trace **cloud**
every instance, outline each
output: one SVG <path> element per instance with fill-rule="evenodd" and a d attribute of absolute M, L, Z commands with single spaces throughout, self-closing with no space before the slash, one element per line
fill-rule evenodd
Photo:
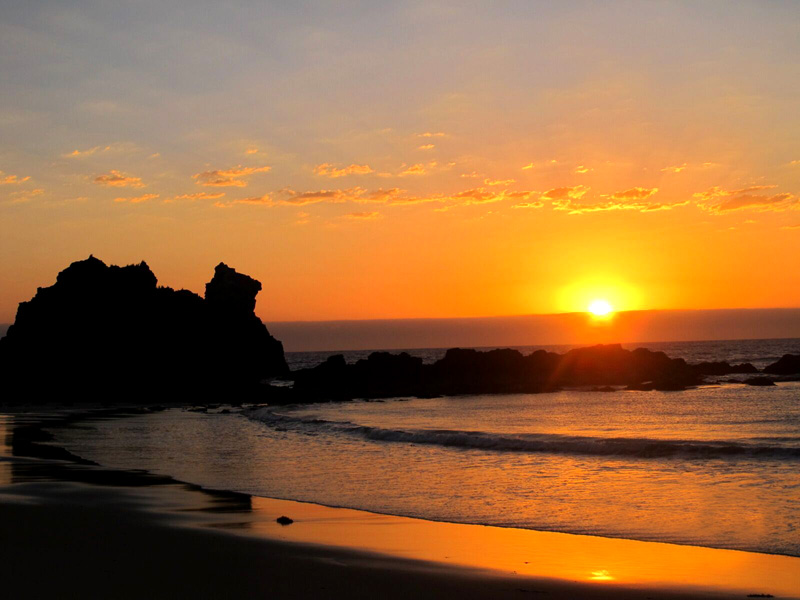
<path fill-rule="evenodd" d="M 554 188 L 545 192 L 540 196 L 540 200 L 544 201 L 561 202 L 581 199 L 591 188 L 583 185 L 576 185 L 578 186 Z"/>
<path fill-rule="evenodd" d="M 172 200 L 167 199 L 165 202 L 170 202 L 174 200 L 188 200 L 192 201 L 202 199 L 218 199 L 225 196 L 225 192 L 197 192 L 193 193 L 188 193 L 175 196 Z"/>
<path fill-rule="evenodd" d="M 463 173 L 459 176 L 462 178 L 478 178 L 480 175 L 475 171 L 470 172 L 472 173 Z"/>
<path fill-rule="evenodd" d="M 433 144 L 424 144 L 426 145 L 421 145 L 417 148 L 420 150 L 429 150 L 435 148 L 435 145 Z"/>
<path fill-rule="evenodd" d="M 458 206 L 463 206 L 492 203 L 507 200 L 518 202 L 529 202 L 541 193 L 536 191 L 517 191 L 499 190 L 483 187 L 466 190 L 450 194 L 436 194 L 424 196 L 407 196 L 405 190 L 398 188 L 368 190 L 360 187 L 342 189 L 318 190 L 300 192 L 287 188 L 262 196 L 238 199 L 227 202 L 218 202 L 213 205 L 221 208 L 239 204 L 249 204 L 273 207 L 280 206 L 289 206 L 300 207 L 323 203 L 332 204 L 382 204 L 390 206 L 405 206 L 428 203 L 440 203 L 445 205 L 444 210 Z M 531 203 L 530 208 L 538 207 Z"/>
<path fill-rule="evenodd" d="M 114 199 L 114 202 L 121 203 L 129 202 L 132 203 L 140 203 L 148 201 L 157 198 L 161 195 L 153 193 L 145 194 L 135 197 L 118 197 Z"/>
<path fill-rule="evenodd" d="M 532 162 L 522 167 L 522 170 L 531 170 L 537 168 L 552 166 L 558 164 L 558 162 L 555 158 L 550 160 L 543 163 L 536 163 Z"/>
<path fill-rule="evenodd" d="M 310 221 L 311 214 L 307 212 L 301 211 L 296 214 L 297 218 L 294 223 L 296 225 L 307 225 Z"/>
<path fill-rule="evenodd" d="M 378 212 L 355 212 L 353 213 L 349 213 L 342 216 L 344 219 L 361 221 L 376 220 L 382 218 L 382 215 Z"/>
<path fill-rule="evenodd" d="M 704 192 L 696 193 L 693 196 L 696 200 L 699 207 L 713 214 L 719 214 L 739 210 L 772 211 L 778 212 L 782 211 L 800 209 L 800 198 L 790 193 L 771 194 L 767 192 L 777 187 L 776 185 L 758 185 L 736 190 L 724 190 L 719 187 L 714 187 Z"/>
<path fill-rule="evenodd" d="M 789 162 L 789 165 L 793 166 L 797 166 L 800 165 L 800 160 L 793 160 Z"/>
<path fill-rule="evenodd" d="M 464 191 L 449 195 L 431 197 L 427 201 L 433 201 L 442 202 L 447 205 L 437 210 L 441 211 L 461 206 L 479 205 L 486 204 L 495 203 L 508 200 L 514 201 L 519 203 L 521 209 L 527 203 L 529 208 L 541 207 L 541 203 L 529 201 L 540 193 L 536 191 L 510 191 L 506 190 L 498 191 L 482 187 Z"/>
<path fill-rule="evenodd" d="M 493 180 L 486 178 L 488 179 L 484 179 L 484 184 L 490 186 L 506 186 L 515 183 L 515 179 L 499 180 Z"/>
<path fill-rule="evenodd" d="M 109 173 L 96 176 L 93 183 L 111 187 L 128 187 L 139 188 L 144 187 L 144 185 L 139 177 L 130 176 L 117 170 L 111 170 Z"/>
<path fill-rule="evenodd" d="M 362 204 L 367 204 L 371 203 L 382 204 L 394 203 L 404 192 L 398 188 L 367 190 L 360 187 L 355 187 L 344 189 L 318 190 L 299 192 L 289 188 L 285 188 L 276 192 L 256 197 L 237 199 L 227 203 L 217 202 L 215 206 L 226 207 L 236 204 L 254 204 L 273 207 L 278 206 L 293 206 L 297 207 L 323 203 L 341 204 L 348 202 Z"/>
<path fill-rule="evenodd" d="M 788 225 L 782 226 L 781 229 L 786 230 L 800 230 L 800 223 L 796 223 L 798 224 Z"/>
<path fill-rule="evenodd" d="M 579 165 L 574 168 L 574 173 L 579 174 L 584 174 L 593 170 L 593 169 L 590 168 L 583 165 Z"/>
<path fill-rule="evenodd" d="M 255 147 L 251 147 L 246 149 L 245 154 L 250 155 L 256 154 L 259 153 L 259 149 Z"/>
<path fill-rule="evenodd" d="M 37 189 L 27 190 L 22 190 L 14 192 L 9 195 L 7 203 L 10 204 L 20 204 L 28 202 L 33 198 L 40 195 L 44 193 L 44 189 L 38 188 Z"/>
<path fill-rule="evenodd" d="M 62 157 L 69 158 L 81 158 L 94 155 L 99 152 L 108 151 L 111 149 L 111 146 L 94 146 L 96 147 L 89 148 L 85 150 L 80 150 L 76 149 L 69 153 L 62 154 Z"/>
<path fill-rule="evenodd" d="M 422 133 L 418 134 L 417 133 L 418 137 L 429 138 L 436 138 L 445 137 L 446 135 L 445 133 L 441 132 L 426 132 Z"/>
<path fill-rule="evenodd" d="M 379 188 L 371 191 L 364 191 L 354 197 L 354 201 L 360 203 L 388 203 L 400 197 L 405 192 L 399 188 L 393 188 L 387 189 Z"/>
<path fill-rule="evenodd" d="M 635 187 L 624 191 L 616 192 L 609 196 L 612 200 L 623 201 L 621 202 L 632 200 L 646 200 L 658 192 L 658 188 L 651 188 Z"/>
<path fill-rule="evenodd" d="M 80 159 L 100 154 L 111 153 L 115 153 L 134 152 L 139 150 L 135 143 L 128 142 L 117 142 L 107 145 L 100 145 L 82 150 L 78 149 L 60 155 L 64 158 Z M 149 158 L 154 158 L 160 156 L 160 153 L 150 154 Z"/>
<path fill-rule="evenodd" d="M 344 203 L 359 195 L 361 188 L 354 188 L 345 190 L 323 190 L 298 193 L 291 190 L 284 190 L 289 197 L 280 200 L 276 203 L 297 206 L 302 206 L 320 203 Z"/>
<path fill-rule="evenodd" d="M 683 163 L 682 165 L 670 166 L 662 168 L 660 172 L 675 173 L 679 173 L 683 171 L 688 167 L 687 163 Z"/>
<path fill-rule="evenodd" d="M 206 171 L 198 173 L 193 176 L 197 183 L 204 186 L 215 187 L 246 187 L 248 183 L 246 178 L 254 174 L 268 172 L 271 170 L 271 166 L 253 167 L 244 167 L 241 165 L 227 169 Z"/>
<path fill-rule="evenodd" d="M 374 173 L 373 169 L 368 165 L 362 165 L 354 164 L 341 168 L 337 168 L 332 164 L 328 163 L 324 163 L 314 167 L 314 173 L 317 175 L 333 178 L 337 178 L 349 175 L 360 175 Z"/>
<path fill-rule="evenodd" d="M 424 164 L 416 164 L 404 169 L 404 170 L 399 173 L 400 177 L 412 175 L 423 175 L 427 173 L 427 170 Z"/>
<path fill-rule="evenodd" d="M 3 175 L 3 171 L 0 171 L 0 185 L 17 185 L 28 181 L 32 178 L 30 176 L 20 177 L 16 175 Z"/>
<path fill-rule="evenodd" d="M 543 200 L 552 199 L 554 210 L 565 211 L 571 214 L 582 214 L 594 212 L 620 210 L 632 210 L 642 212 L 649 212 L 667 210 L 687 205 L 689 201 L 674 203 L 654 203 L 649 199 L 658 192 L 658 188 L 650 188 L 636 187 L 602 196 L 608 200 L 591 203 L 585 203 L 581 201 L 584 195 L 588 192 L 589 188 L 582 186 L 576 186 L 572 188 L 558 188 L 547 192 L 539 198 Z"/>

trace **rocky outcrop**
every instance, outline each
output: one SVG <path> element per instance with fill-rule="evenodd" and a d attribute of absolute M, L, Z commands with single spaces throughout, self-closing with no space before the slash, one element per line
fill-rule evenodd
<path fill-rule="evenodd" d="M 625 350 L 619 345 L 598 345 L 558 354 L 540 350 L 527 355 L 511 349 L 484 351 L 469 349 L 449 349 L 443 359 L 425 366 L 420 359 L 405 354 L 373 353 L 366 359 L 348 365 L 342 355 L 333 356 L 317 367 L 293 372 L 295 401 L 338 400 L 353 398 L 376 398 L 398 396 L 419 396 L 506 393 L 532 393 L 556 390 L 564 386 L 627 386 L 631 389 L 654 390 L 679 390 L 699 383 L 703 380 L 683 359 L 671 359 L 662 352 L 653 352 L 645 349 Z"/>
<path fill-rule="evenodd" d="M 758 369 L 750 363 L 744 363 L 731 365 L 728 362 L 703 362 L 692 365 L 692 369 L 699 375 L 710 376 L 723 376 L 733 374 L 751 374 L 758 373 Z"/>
<path fill-rule="evenodd" d="M 789 375 L 800 374 L 800 355 L 785 354 L 776 362 L 764 368 L 763 372 L 765 373 L 777 375 Z"/>
<path fill-rule="evenodd" d="M 91 255 L 87 260 L 75 262 L 59 274 L 53 286 L 39 289 L 30 301 L 20 303 L 15 322 L 0 341 L 0 373 L 6 386 L 15 385 L 27 391 L 48 389 L 104 395 L 109 402 L 122 395 L 150 400 L 147 394 L 217 392 L 230 388 L 254 384 L 267 378 L 288 372 L 281 343 L 272 337 L 253 311 L 261 283 L 222 264 L 218 265 L 203 298 L 189 291 L 158 286 L 156 277 L 146 263 L 122 267 L 107 265 Z"/>

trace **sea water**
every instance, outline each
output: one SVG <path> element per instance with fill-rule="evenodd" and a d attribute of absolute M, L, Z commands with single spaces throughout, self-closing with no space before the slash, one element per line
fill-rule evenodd
<path fill-rule="evenodd" d="M 795 555 L 800 557 L 800 382 L 787 381 L 765 389 L 727 382 L 678 392 L 619 391 L 603 393 L 573 390 L 542 394 L 484 395 L 249 408 L 228 414 L 200 414 L 179 409 L 97 423 L 57 433 L 74 453 L 112 467 L 145 469 L 212 488 L 438 520 L 536 529 Z M 761 368 L 787 352 L 800 352 L 798 340 L 647 345 L 693 362 L 704 360 L 750 361 Z M 294 364 L 319 362 L 325 355 L 288 357 Z M 414 352 L 431 361 L 443 351 L 427 350 Z"/>

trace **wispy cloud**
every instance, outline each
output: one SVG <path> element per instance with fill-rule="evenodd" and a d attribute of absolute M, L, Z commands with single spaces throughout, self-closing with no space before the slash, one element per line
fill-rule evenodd
<path fill-rule="evenodd" d="M 134 197 L 118 197 L 114 199 L 114 202 L 119 203 L 140 203 L 155 199 L 161 195 L 153 193 L 149 193 Z"/>
<path fill-rule="evenodd" d="M 425 144 L 418 146 L 419 151 L 420 150 L 429 150 L 435 148 L 435 145 L 433 144 Z"/>
<path fill-rule="evenodd" d="M 423 133 L 418 134 L 417 133 L 418 137 L 429 138 L 437 138 L 446 137 L 446 134 L 442 132 L 425 132 Z"/>
<path fill-rule="evenodd" d="M 584 202 L 583 198 L 590 189 L 584 186 L 576 186 L 571 188 L 558 188 L 549 191 L 541 196 L 540 200 L 551 200 L 554 210 L 565 211 L 571 214 L 581 214 L 605 211 L 629 211 L 650 212 L 668 210 L 689 204 L 688 200 L 675 203 L 660 203 L 654 202 L 650 199 L 658 192 L 658 188 L 652 188 L 636 187 L 602 196 L 606 200 L 595 202 Z"/>
<path fill-rule="evenodd" d="M 608 197 L 616 201 L 628 201 L 632 200 L 636 201 L 645 200 L 651 197 L 658 192 L 658 188 L 653 188 L 636 187 L 611 194 Z"/>
<path fill-rule="evenodd" d="M 330 163 L 324 163 L 314 167 L 314 173 L 319 176 L 323 176 L 331 178 L 337 178 L 352 175 L 363 175 L 372 173 L 375 171 L 368 165 L 352 164 L 346 167 L 338 168 Z"/>
<path fill-rule="evenodd" d="M 375 220 L 382 218 L 381 213 L 375 211 L 371 212 L 355 212 L 346 214 L 341 217 L 348 220 L 364 221 Z"/>
<path fill-rule="evenodd" d="M 75 149 L 70 152 L 67 152 L 61 155 L 64 158 L 80 159 L 102 154 L 126 153 L 135 152 L 139 150 L 136 144 L 129 142 L 116 142 L 106 145 L 99 145 L 84 149 Z M 157 152 L 148 157 L 153 158 L 160 156 Z"/>
<path fill-rule="evenodd" d="M 112 187 L 129 187 L 138 188 L 145 187 L 140 178 L 128 175 L 118 170 L 112 170 L 108 173 L 99 175 L 94 178 L 94 183 L 101 185 Z"/>
<path fill-rule="evenodd" d="M 188 200 L 193 201 L 203 199 L 217 199 L 221 198 L 225 196 L 225 192 L 195 192 L 193 193 L 188 193 L 175 196 L 172 200 L 168 199 L 164 202 L 170 202 L 174 200 Z"/>
<path fill-rule="evenodd" d="M 772 211 L 779 212 L 789 210 L 800 209 L 800 198 L 790 193 L 769 194 L 769 190 L 775 189 L 777 185 L 757 185 L 735 190 L 725 190 L 719 187 L 714 187 L 704 192 L 695 193 L 693 196 L 696 200 L 699 207 L 708 211 L 713 214 L 720 214 L 728 212 L 741 210 Z"/>
<path fill-rule="evenodd" d="M 577 174 L 584 174 L 589 172 L 593 170 L 592 168 L 587 167 L 583 165 L 580 165 L 576 166 L 573 172 Z"/>
<path fill-rule="evenodd" d="M 557 166 L 558 162 L 556 159 L 551 159 L 551 160 L 540 163 L 536 163 L 532 162 L 526 165 L 521 168 L 523 170 L 532 170 L 537 168 Z"/>
<path fill-rule="evenodd" d="M 38 187 L 37 189 L 21 190 L 11 193 L 8 198 L 4 203 L 11 204 L 20 204 L 29 202 L 33 198 L 41 195 L 44 193 L 44 189 Z"/>
<path fill-rule="evenodd" d="M 193 176 L 197 183 L 204 186 L 215 187 L 246 187 L 248 183 L 247 177 L 259 173 L 265 173 L 271 170 L 271 166 L 253 167 L 244 167 L 240 165 L 227 169 L 222 169 L 206 171 L 198 173 Z"/>
<path fill-rule="evenodd" d="M 0 171 L 0 185 L 17 185 L 28 181 L 32 178 L 30 176 L 20 177 L 12 174 L 4 175 L 2 171 Z"/>
<path fill-rule="evenodd" d="M 507 186 L 515 183 L 515 179 L 497 180 L 493 180 L 488 178 L 484 180 L 484 184 L 488 186 Z"/>
<path fill-rule="evenodd" d="M 520 208 L 538 208 L 542 204 L 531 200 L 540 193 L 536 191 L 519 191 L 495 190 L 488 188 L 480 187 L 448 195 L 432 197 L 429 201 L 436 201 L 445 203 L 445 206 L 438 210 L 448 210 L 454 207 L 489 204 L 510 200 L 518 203 Z"/>
<path fill-rule="evenodd" d="M 561 202 L 581 199 L 592 188 L 582 185 L 577 185 L 577 186 L 554 188 L 545 192 L 540 196 L 540 200 L 544 201 Z"/>
<path fill-rule="evenodd" d="M 427 170 L 423 164 L 416 164 L 406 168 L 398 174 L 400 176 L 417 175 L 422 175 L 426 174 Z"/>

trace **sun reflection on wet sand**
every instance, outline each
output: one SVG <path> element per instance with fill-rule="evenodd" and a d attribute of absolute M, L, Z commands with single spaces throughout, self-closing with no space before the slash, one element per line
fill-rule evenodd
<path fill-rule="evenodd" d="M 660 543 L 474 525 L 435 522 L 294 502 L 253 497 L 252 533 L 288 541 L 355 548 L 414 559 L 441 562 L 528 576 L 622 586 L 700 588 L 745 593 L 770 593 L 777 596 L 800 598 L 800 558 Z M 292 525 L 284 527 L 274 522 L 281 514 L 295 519 Z"/>

